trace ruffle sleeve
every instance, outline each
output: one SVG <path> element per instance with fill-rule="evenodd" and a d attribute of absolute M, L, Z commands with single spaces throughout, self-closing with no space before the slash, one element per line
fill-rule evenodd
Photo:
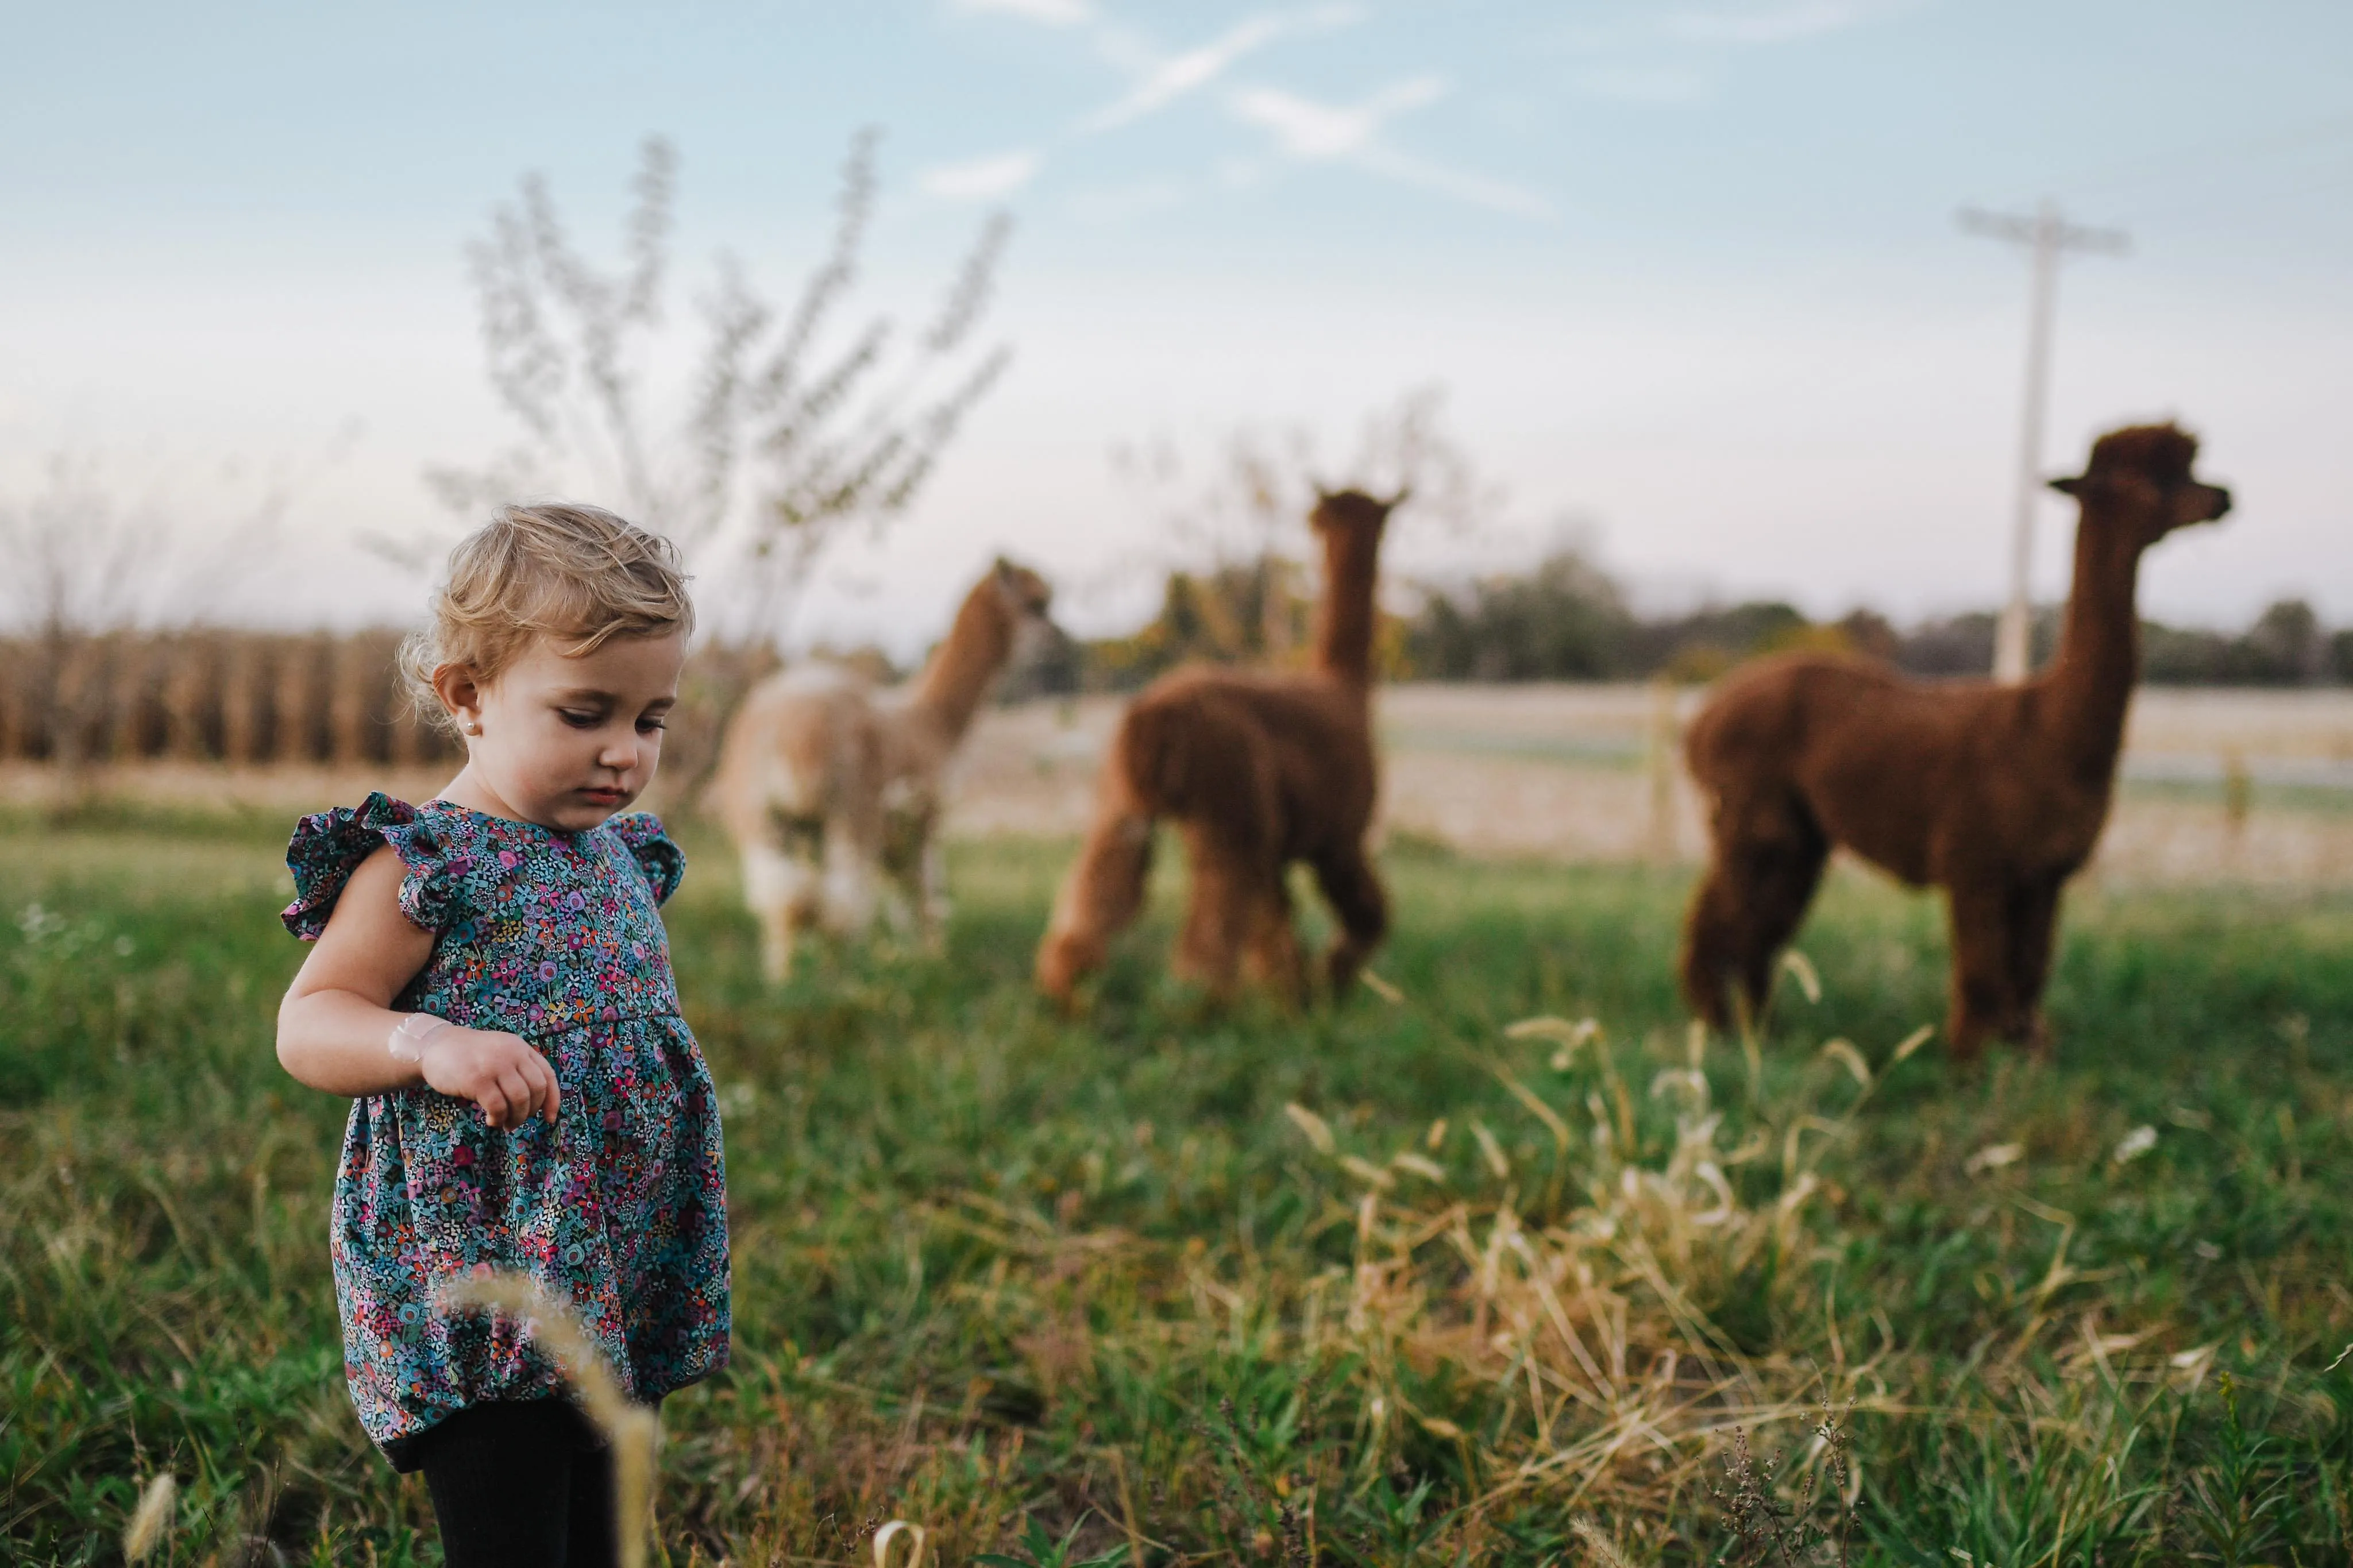
<path fill-rule="evenodd" d="M 607 825 L 628 847 L 651 886 L 658 904 L 667 902 L 682 880 L 686 865 L 683 852 L 666 834 L 659 817 L 649 813 L 631 813 L 611 818 Z"/>
<path fill-rule="evenodd" d="M 404 917 L 422 930 L 439 932 L 449 921 L 457 871 L 438 835 L 412 805 L 374 792 L 356 808 L 340 807 L 301 818 L 290 843 L 287 862 L 296 887 L 296 900 L 280 915 L 290 932 L 305 941 L 317 941 L 352 874 L 380 845 L 390 845 L 406 870 L 397 898 Z"/>

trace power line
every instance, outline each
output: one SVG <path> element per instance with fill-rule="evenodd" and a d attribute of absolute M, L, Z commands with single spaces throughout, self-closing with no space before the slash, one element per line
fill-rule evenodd
<path fill-rule="evenodd" d="M 2042 451 L 2058 265 L 2066 252 L 2120 255 L 2129 250 L 2129 237 L 2121 231 L 2070 224 L 2053 202 L 2045 200 L 2032 215 L 2001 214 L 1967 206 L 1957 215 L 1963 231 L 2030 247 L 2031 283 L 2026 378 L 2011 552 L 2010 594 L 1998 622 L 1993 674 L 1997 679 L 2010 684 L 2025 679 L 2030 665 L 2031 611 L 2029 587 L 2034 517 L 2041 492 Z"/>

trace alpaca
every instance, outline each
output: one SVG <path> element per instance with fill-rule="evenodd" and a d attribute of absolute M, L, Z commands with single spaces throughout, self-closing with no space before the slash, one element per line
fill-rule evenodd
<path fill-rule="evenodd" d="M 2229 491 L 2192 477 L 2197 442 L 2170 424 L 2114 430 L 2095 442 L 2084 474 L 2051 484 L 2080 503 L 2073 585 L 2057 656 L 2046 671 L 2021 685 L 1916 683 L 1861 658 L 1798 655 L 1762 662 L 1731 678 L 1694 722 L 1686 746 L 1692 773 L 1712 802 L 1713 858 L 1688 913 L 1681 976 L 1689 1005 L 1710 1025 L 1727 1025 L 1726 984 L 1736 982 L 1752 1017 L 1766 1002 L 1776 955 L 1805 915 L 1831 847 L 1841 844 L 1910 885 L 1947 889 L 1954 957 L 1947 1038 L 1955 1058 L 1971 1059 L 1994 1037 L 2048 1051 L 2042 1007 L 2062 886 L 2091 854 L 2109 810 L 2126 712 L 2139 665 L 2136 588 L 2141 552 L 2178 527 L 2221 519 L 2232 504 Z"/>
<path fill-rule="evenodd" d="M 1377 784 L 1368 708 L 1377 554 L 1387 519 L 1407 492 L 1382 500 L 1351 490 L 1321 495 L 1310 519 L 1324 542 L 1326 578 L 1310 671 L 1293 676 L 1196 667 L 1170 673 L 1142 692 L 1124 713 L 1100 776 L 1094 814 L 1081 855 L 1063 882 L 1035 967 L 1039 990 L 1067 1007 L 1078 981 L 1103 963 L 1111 939 L 1136 917 L 1144 897 L 1155 819 L 1172 819 L 1185 842 L 1191 879 L 1188 910 L 1177 947 L 1176 971 L 1224 998 L 1240 977 L 1296 1002 L 1307 993 L 1307 970 L 1296 939 L 1285 875 L 1291 862 L 1306 861 L 1341 926 L 1324 963 L 1333 994 L 1343 993 L 1388 928 L 1388 898 L 1365 848 Z"/>
<path fill-rule="evenodd" d="M 830 664 L 803 665 L 771 677 L 753 689 L 729 722 L 712 790 L 716 812 L 740 850 L 745 901 L 761 924 L 763 969 L 772 983 L 788 978 L 797 932 L 815 923 L 846 935 L 867 930 L 880 905 L 901 928 L 912 923 L 928 947 L 936 943 L 945 913 L 942 851 L 936 837 L 946 769 L 996 676 L 1052 632 L 1050 586 L 1035 573 L 999 559 L 965 599 L 944 640 L 909 687 L 878 695 L 857 675 Z"/>

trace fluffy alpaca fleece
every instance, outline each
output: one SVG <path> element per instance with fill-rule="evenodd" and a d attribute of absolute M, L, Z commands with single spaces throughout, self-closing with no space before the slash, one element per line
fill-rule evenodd
<path fill-rule="evenodd" d="M 1035 573 L 999 560 L 967 595 L 946 637 L 908 687 L 879 693 L 852 672 L 822 663 L 797 667 L 771 678 L 752 690 L 730 722 L 712 789 L 712 805 L 740 850 L 746 902 L 761 924 L 764 970 L 773 982 L 788 976 L 797 933 L 815 924 L 845 935 L 866 931 L 880 909 L 934 943 L 946 910 L 937 833 L 945 771 L 996 676 L 1030 642 L 1050 632 L 1050 589 Z"/>
<path fill-rule="evenodd" d="M 2049 1048 L 2042 1007 L 2062 886 L 2090 855 L 2108 813 L 2127 708 L 2138 669 L 2136 580 L 2142 552 L 2178 527 L 2221 519 L 2231 508 L 2230 492 L 2192 477 L 2196 441 L 2171 425 L 2121 428 L 2097 440 L 2084 475 L 2052 482 L 2080 503 L 2073 585 L 2057 656 L 2049 669 L 2021 685 L 1917 683 L 1862 659 L 1803 655 L 1761 662 L 1732 677 L 1694 723 L 1686 747 L 1692 773 L 1712 801 L 1713 860 L 1690 909 L 1681 966 L 1684 993 L 1696 1014 L 1719 1028 L 1728 1024 L 1727 987 L 1736 984 L 1752 1015 L 1765 1004 L 1778 953 L 1804 916 L 1830 847 L 1841 844 L 1909 884 L 1947 890 L 1954 959 L 1947 1031 L 1952 1055 L 1972 1058 L 1990 1037 Z"/>
<path fill-rule="evenodd" d="M 1310 672 L 1292 676 L 1196 668 L 1173 672 L 1145 689 L 1124 714 L 1100 777 L 1093 817 L 1081 856 L 1065 879 L 1036 963 L 1036 982 L 1044 994 L 1067 1006 L 1079 980 L 1103 964 L 1111 939 L 1134 920 L 1143 901 L 1155 819 L 1173 821 L 1185 843 L 1192 886 L 1175 968 L 1220 997 L 1231 994 L 1239 978 L 1299 1000 L 1308 987 L 1284 875 L 1293 861 L 1309 865 L 1341 928 L 1324 962 L 1332 992 L 1343 992 L 1388 928 L 1387 897 L 1365 848 L 1377 786 L 1368 708 L 1378 548 L 1387 519 L 1404 493 L 1384 501 L 1353 490 L 1323 495 L 1310 517 L 1324 543 L 1326 578 Z"/>

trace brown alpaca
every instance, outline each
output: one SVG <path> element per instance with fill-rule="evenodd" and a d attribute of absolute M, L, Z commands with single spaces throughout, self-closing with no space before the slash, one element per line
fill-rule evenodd
<path fill-rule="evenodd" d="M 1173 820 L 1185 842 L 1192 886 L 1174 967 L 1222 998 L 1243 978 L 1299 1000 L 1308 988 L 1285 879 L 1290 863 L 1308 863 L 1341 928 L 1324 961 L 1332 993 L 1343 992 L 1388 929 L 1387 897 L 1364 846 L 1377 789 L 1368 699 L 1378 550 L 1387 518 L 1406 492 L 1383 501 L 1354 490 L 1322 495 L 1310 519 L 1324 542 L 1326 578 L 1310 672 L 1290 676 L 1196 667 L 1156 680 L 1128 707 L 1104 763 L 1093 817 L 1080 857 L 1064 881 L 1036 962 L 1036 981 L 1043 994 L 1067 1005 L 1079 980 L 1103 964 L 1111 938 L 1134 921 L 1143 902 L 1155 819 Z"/>
<path fill-rule="evenodd" d="M 2057 656 L 2046 672 L 2021 685 L 1915 683 L 1873 662 L 1801 655 L 1762 662 L 1733 677 L 1694 722 L 1686 747 L 1692 773 L 1712 801 L 1713 861 L 1690 909 L 1681 969 L 1687 1001 L 1712 1026 L 1727 1025 L 1726 985 L 1736 983 L 1752 1016 L 1764 1005 L 1777 954 L 1803 918 L 1831 847 L 1841 844 L 1909 884 L 1947 889 L 1954 957 L 1947 1032 L 1952 1054 L 1969 1059 L 1993 1037 L 2048 1048 L 2041 1009 L 2062 886 L 2090 855 L 2106 817 L 2138 658 L 2136 584 L 2141 552 L 2178 527 L 2221 519 L 2232 505 L 2228 490 L 2193 479 L 2194 439 L 2169 425 L 2123 428 L 2097 440 L 2084 475 L 2051 483 L 2080 502 L 2073 587 Z"/>
<path fill-rule="evenodd" d="M 787 978 L 797 932 L 814 923 L 845 934 L 865 931 L 881 903 L 900 925 L 913 924 L 927 945 L 935 942 L 946 910 L 937 828 L 947 767 L 995 678 L 1029 642 L 1050 632 L 1050 589 L 1035 573 L 999 560 L 966 596 L 946 637 L 909 688 L 878 694 L 852 672 L 826 664 L 803 665 L 771 677 L 752 690 L 729 723 L 710 798 L 742 855 L 744 899 L 761 923 L 764 970 L 773 982 Z"/>

